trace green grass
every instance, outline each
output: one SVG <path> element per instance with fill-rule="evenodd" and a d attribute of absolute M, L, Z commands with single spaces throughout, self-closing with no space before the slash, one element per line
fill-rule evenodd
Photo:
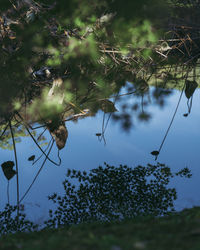
<path fill-rule="evenodd" d="M 0 250 L 7 250 L 21 249 L 34 250 L 46 250 L 44 249 L 52 250 L 56 249 L 60 250 L 64 249 L 77 250 L 83 249 L 88 250 L 98 249 L 109 250 L 136 249 L 145 249 L 160 250 L 164 249 L 169 250 L 182 250 L 186 249 L 195 250 L 200 250 L 200 210 L 199 206 L 194 208 L 185 210 L 184 211 L 160 218 L 148 218 L 142 217 L 117 223 L 99 223 L 87 224 L 51 230 L 46 229 L 39 232 L 29 233 L 19 233 L 12 235 L 3 236 L 0 240 Z"/>

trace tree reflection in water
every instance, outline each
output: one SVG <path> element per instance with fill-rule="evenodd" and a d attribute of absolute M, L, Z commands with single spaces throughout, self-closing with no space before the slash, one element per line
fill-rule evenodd
<path fill-rule="evenodd" d="M 185 118 L 191 113 L 192 103 L 192 97 L 197 86 L 197 77 L 199 77 L 199 28 L 195 26 L 199 19 L 198 9 L 199 3 L 193 1 L 183 8 L 182 1 L 177 0 L 171 1 L 135 1 L 129 0 L 126 5 L 121 0 L 97 2 L 91 5 L 86 1 L 68 1 L 68 7 L 64 8 L 66 1 L 62 0 L 52 3 L 44 4 L 40 1 L 17 1 L 16 5 L 10 1 L 2 0 L 0 12 L 0 49 L 1 75 L 0 94 L 0 147 L 14 150 L 16 171 L 10 166 L 11 179 L 16 173 L 17 179 L 17 210 L 19 219 L 19 206 L 32 186 L 47 160 L 59 166 L 61 162 L 59 151 L 67 144 L 68 134 L 66 122 L 70 120 L 77 121 L 80 117 L 95 116 L 99 110 L 104 111 L 102 126 L 102 130 L 97 133 L 98 139 L 106 143 L 105 132 L 110 118 L 120 123 L 124 130 L 129 131 L 134 125 L 133 115 L 141 121 L 149 121 L 151 117 L 147 110 L 147 106 L 152 102 L 162 107 L 165 105 L 166 97 L 172 93 L 171 89 L 178 89 L 184 91 L 188 101 L 188 111 L 184 114 Z M 30 136 L 42 153 L 36 160 L 32 154 L 29 158 L 34 163 L 43 156 L 45 158 L 28 189 L 21 198 L 19 192 L 18 167 L 16 144 L 22 136 Z M 143 203 L 142 207 L 131 200 L 130 203 L 123 202 L 126 196 L 119 196 L 122 201 L 123 209 L 112 213 L 108 208 L 104 214 L 95 199 L 90 201 L 97 205 L 89 208 L 89 215 L 97 219 L 108 216 L 125 217 L 124 210 L 132 214 L 145 213 L 152 210 Z M 147 194 L 146 201 L 153 199 L 152 213 L 161 214 L 160 205 L 163 209 L 164 200 L 150 195 L 149 186 L 143 179 L 135 187 L 142 185 L 148 190 L 139 192 L 133 201 L 142 201 L 139 197 Z M 152 152 L 157 158 L 172 124 L 180 101 L 179 101 L 169 126 L 159 149 Z M 58 151 L 58 162 L 52 160 L 49 155 L 55 141 Z M 164 174 L 163 184 L 157 178 L 156 192 L 167 184 L 167 178 Z M 78 189 L 72 189 L 75 195 L 71 201 L 75 207 L 75 202 L 79 197 Z M 52 137 L 48 142 L 43 134 L 47 129 Z M 131 97 L 132 102 L 125 102 L 121 101 L 124 95 Z M 113 172 L 117 179 L 117 171 L 106 165 L 108 173 Z M 53 223 L 60 223 L 61 218 L 53 216 Z M 170 198 L 175 198 L 173 190 L 168 189 Z M 42 127 L 45 130 L 37 136 L 37 129 Z M 69 217 L 76 222 L 80 221 L 79 217 Z M 112 201 L 113 206 L 118 208 L 119 202 Z M 99 168 L 97 176 L 101 173 L 105 175 L 104 170 Z M 120 174 L 125 173 L 129 168 L 122 168 Z M 137 169 L 141 174 L 146 171 L 141 167 Z M 150 92 L 150 86 L 155 87 L 151 97 Z M 123 87 L 127 88 L 125 93 L 119 93 Z M 137 193 L 141 189 L 128 189 Z M 121 106 L 117 112 L 116 104 Z M 94 216 L 93 211 L 97 211 L 97 217 Z M 79 213 L 72 209 L 74 214 Z M 189 13 L 190 17 L 184 18 Z M 83 178 L 82 173 L 78 177 Z M 92 185 L 88 191 L 92 191 Z M 163 170 L 164 166 L 159 165 Z M 130 85 L 126 86 L 127 81 Z"/>
<path fill-rule="evenodd" d="M 155 165 L 149 164 L 146 166 L 139 166 L 132 168 L 125 165 L 120 165 L 119 167 L 111 166 L 105 163 L 104 167 L 100 166 L 87 172 L 68 169 L 67 175 L 63 183 L 65 194 L 61 196 L 55 193 L 49 196 L 49 200 L 53 201 L 56 206 L 55 210 L 49 210 L 49 220 L 45 222 L 45 227 L 55 228 L 59 226 L 63 226 L 80 223 L 102 221 L 119 221 L 123 219 L 149 215 L 154 216 L 161 216 L 170 212 L 174 211 L 174 202 L 177 198 L 176 188 L 168 187 L 171 179 L 177 176 L 190 178 L 191 174 L 189 169 L 185 168 L 176 173 L 172 173 L 169 167 L 164 164 L 158 163 Z M 32 231 L 37 229 L 39 226 L 26 219 L 23 203 L 20 206 L 19 212 L 16 214 L 18 207 L 7 204 L 4 211 L 0 212 L 0 218 L 1 234 L 12 233 L 18 231 Z"/>
<path fill-rule="evenodd" d="M 174 210 L 174 201 L 178 197 L 175 188 L 169 188 L 168 185 L 171 179 L 178 176 L 191 178 L 191 173 L 187 167 L 176 173 L 172 173 L 169 167 L 164 164 L 157 163 L 156 165 L 138 166 L 134 168 L 121 165 L 119 167 L 111 166 L 105 163 L 105 167 L 100 167 L 93 169 L 89 172 L 73 170 L 69 169 L 66 178 L 63 183 L 65 194 L 61 196 L 55 193 L 48 198 L 56 204 L 56 209 L 53 211 L 49 210 L 50 220 L 46 222 L 46 226 L 54 227 L 79 223 L 97 221 L 104 221 L 121 220 L 127 218 L 132 218 L 138 216 L 152 215 L 153 216 L 160 216 Z"/>
<path fill-rule="evenodd" d="M 35 159 L 35 155 L 31 155 L 27 160 L 32 160 L 34 165 L 43 155 L 44 159 L 38 171 L 26 191 L 19 197 L 19 182 L 17 182 L 17 210 L 18 214 L 17 218 L 19 218 L 20 206 L 32 187 L 47 161 L 49 161 L 56 165 L 60 165 L 61 161 L 59 154 L 60 149 L 65 146 L 60 147 L 61 144 L 65 145 L 67 139 L 68 133 L 67 129 L 65 125 L 66 120 L 68 121 L 72 120 L 77 121 L 77 119 L 89 116 L 88 109 L 81 113 L 76 113 L 71 110 L 69 114 L 61 117 L 60 113 L 54 115 L 53 119 L 46 121 L 41 121 L 38 127 L 32 127 L 32 123 L 27 122 L 23 113 L 15 112 L 12 118 L 8 119 L 7 124 L 2 127 L 2 137 L 7 143 L 7 148 L 12 148 L 12 144 L 14 148 L 16 162 L 14 163 L 17 167 L 17 156 L 15 146 L 15 142 L 19 141 L 21 136 L 30 136 L 36 145 L 41 150 L 41 155 Z M 96 134 L 100 140 L 104 140 L 106 143 L 105 134 L 106 128 L 111 117 L 118 120 L 116 117 L 122 115 L 122 117 L 127 113 L 127 117 L 131 117 L 131 111 L 133 110 L 133 106 L 138 106 L 134 111 L 141 109 L 143 114 L 145 113 L 144 108 L 145 107 L 144 103 L 138 104 L 138 100 L 144 101 L 144 96 L 148 99 L 156 97 L 156 100 L 163 98 L 170 95 L 172 91 L 156 88 L 152 90 L 153 96 L 145 92 L 140 93 L 136 85 L 130 89 L 130 85 L 127 85 L 125 94 L 117 94 L 112 100 L 104 99 L 97 102 L 100 105 L 96 111 L 100 108 L 104 113 L 101 133 Z M 161 145 L 159 151 L 153 151 L 152 153 L 157 157 L 172 124 L 174 118 L 184 90 L 188 100 L 194 93 L 195 89 L 190 90 L 190 97 L 188 93 L 187 94 L 188 88 L 183 87 L 179 100 L 169 127 Z M 142 207 L 133 203 L 128 210 L 124 208 L 124 210 L 128 212 L 130 210 L 132 214 L 137 213 L 138 208 L 139 213 L 147 211 L 150 211 L 150 207 Z M 49 156 L 54 143 L 55 140 L 58 150 L 58 162 L 52 160 Z M 165 212 L 162 204 L 163 200 L 159 200 L 160 204 L 155 204 L 155 201 L 152 201 L 154 211 L 151 212 L 159 215 L 159 206 L 163 209 L 163 213 Z M 123 102 L 124 95 L 132 97 L 133 92 L 136 96 L 133 103 L 127 101 Z M 52 138 L 48 143 L 43 133 L 48 129 Z M 115 106 L 119 103 L 121 106 L 122 114 L 117 110 Z M 10 172 L 14 173 L 12 177 L 19 172 L 10 167 Z M 37 128 L 44 128 L 44 131 L 37 135 Z M 172 191 L 168 192 L 171 196 L 171 201 L 176 197 L 172 195 Z M 145 196 L 144 200 L 148 201 L 152 198 Z M 62 136 L 63 132 L 59 133 L 60 127 L 66 136 Z M 121 210 L 119 217 L 125 217 Z M 96 213 L 99 213 L 94 208 L 90 208 Z M 43 148 L 44 144 L 48 144 L 44 150 Z M 106 218 L 107 215 L 102 214 L 101 216 Z M 8 191 L 8 204 L 9 202 L 9 189 Z M 120 122 L 124 119 L 119 118 Z M 140 195 L 142 200 L 142 193 L 138 195 Z M 106 114 L 108 118 L 106 122 Z M 8 189 L 9 187 L 9 179 L 8 181 Z M 167 203 L 167 207 L 171 203 Z M 90 115 L 94 115 L 91 112 Z M 127 125 L 126 129 L 128 129 Z M 115 214 L 116 218 L 117 214 Z M 76 222 L 78 222 L 78 218 Z"/>

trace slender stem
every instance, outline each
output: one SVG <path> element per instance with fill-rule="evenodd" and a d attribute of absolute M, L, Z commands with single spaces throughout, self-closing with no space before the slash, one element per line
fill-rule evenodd
<path fill-rule="evenodd" d="M 59 158 L 59 163 L 57 163 L 49 158 L 47 154 L 45 152 L 40 146 L 37 142 L 35 138 L 33 136 L 29 130 L 28 125 L 27 127 L 26 123 L 22 122 L 24 123 L 24 126 L 31 137 L 32 138 L 36 145 L 49 161 L 58 166 L 62 165 L 61 164 L 61 160 Z M 23 121 L 23 120 L 19 113 L 17 113 L 17 114 L 22 121 Z"/>
<path fill-rule="evenodd" d="M 8 204 L 10 205 L 9 192 L 9 181 L 8 179 L 7 188 L 7 194 Z"/>
<path fill-rule="evenodd" d="M 38 136 L 37 140 L 39 140 L 45 132 L 47 130 L 47 126 L 39 136 Z"/>
<path fill-rule="evenodd" d="M 190 114 L 192 107 L 192 103 L 193 95 L 190 100 L 189 98 L 187 102 L 188 112 L 188 116 Z"/>
<path fill-rule="evenodd" d="M 109 121 L 112 115 L 112 112 L 109 113 L 108 118 L 105 124 L 105 115 L 106 115 L 104 111 L 102 126 L 102 131 L 100 141 L 103 139 L 104 143 L 104 145 L 106 145 L 105 132 L 107 128 Z M 116 102 L 118 97 L 119 97 L 119 91 L 118 93 L 115 97 L 113 104 L 115 105 Z M 101 100 L 105 100 L 107 99 L 103 99 Z"/>
<path fill-rule="evenodd" d="M 45 153 L 45 152 L 39 145 L 33 136 L 30 132 L 27 126 L 25 124 L 25 127 L 27 131 L 37 146 L 40 150 L 45 156 L 49 161 L 58 166 L 60 166 L 61 162 L 59 159 L 59 163 L 57 163 L 49 158 L 48 156 L 49 155 Z"/>
<path fill-rule="evenodd" d="M 60 150 L 58 148 L 58 151 L 57 156 L 60 162 L 61 162 L 60 154 Z M 52 140 L 54 140 L 53 137 Z"/>
<path fill-rule="evenodd" d="M 142 93 L 141 105 L 142 109 L 142 113 L 144 113 L 144 95 Z"/>
<path fill-rule="evenodd" d="M 12 139 L 14 150 L 15 159 L 16 169 L 17 186 L 17 216 L 19 219 L 19 178 L 18 163 L 17 158 L 16 147 L 15 143 L 14 134 L 12 129 L 11 120 L 9 120 L 9 125 L 11 133 Z"/>
<path fill-rule="evenodd" d="M 7 129 L 9 125 L 10 124 L 7 124 L 4 129 L 1 135 L 0 136 L 0 140 L 2 138 Z"/>
<path fill-rule="evenodd" d="M 62 158 L 58 157 L 59 159 L 59 163 L 57 163 L 49 158 L 48 156 L 49 155 L 44 152 L 48 149 L 49 145 L 48 146 L 44 151 L 37 142 L 35 138 L 33 136 L 29 130 L 28 126 L 27 126 L 25 122 L 24 125 L 27 131 L 35 143 L 36 145 L 45 156 L 48 160 L 57 166 L 60 166 L 61 164 L 61 159 Z M 17 114 L 22 121 L 23 121 L 21 116 L 19 116 L 21 115 L 17 113 Z M 41 157 L 40 155 L 39 159 L 35 160 L 38 161 Z"/>
<path fill-rule="evenodd" d="M 103 116 L 102 129 L 102 135 L 104 132 L 104 127 L 105 117 L 105 113 L 104 111 Z"/>
<path fill-rule="evenodd" d="M 54 140 L 52 140 L 52 143 L 48 152 L 40 168 L 37 173 L 32 182 L 22 197 L 19 202 L 20 203 L 21 203 L 28 193 L 36 180 L 44 166 L 45 163 L 48 158 L 48 156 L 50 153 L 54 143 Z"/>
<path fill-rule="evenodd" d="M 181 94 L 178 101 L 176 108 L 170 123 L 163 139 L 159 149 L 158 152 L 160 153 L 161 150 L 166 138 L 168 134 L 170 129 L 173 122 L 179 106 L 182 96 L 185 86 L 184 84 L 183 90 L 182 88 Z M 158 156 L 159 155 L 156 155 L 155 160 L 157 160 Z"/>
<path fill-rule="evenodd" d="M 107 120 L 105 126 L 103 126 L 102 133 L 102 137 L 104 141 L 104 145 L 106 145 L 105 132 L 108 125 L 108 123 L 111 117 L 112 113 L 109 113 L 108 119 Z M 105 116 L 105 113 L 104 114 Z"/>
<path fill-rule="evenodd" d="M 32 165 L 36 164 L 42 157 L 43 156 L 43 152 L 37 159 L 33 161 Z M 48 144 L 44 151 L 46 154 L 46 152 L 48 149 L 50 145 L 50 142 L 52 141 L 48 142 Z"/>

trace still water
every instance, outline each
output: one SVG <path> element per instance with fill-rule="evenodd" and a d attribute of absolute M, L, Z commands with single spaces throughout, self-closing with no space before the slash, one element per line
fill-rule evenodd
<path fill-rule="evenodd" d="M 54 205 L 47 199 L 48 195 L 55 193 L 63 194 L 63 188 L 62 183 L 65 178 L 67 169 L 90 170 L 99 166 L 103 166 L 105 161 L 110 165 L 119 166 L 120 164 L 132 167 L 139 165 L 146 166 L 148 163 L 155 164 L 155 157 L 150 153 L 155 150 L 158 150 L 170 123 L 180 96 L 180 91 L 174 90 L 173 93 L 166 98 L 164 107 L 160 107 L 152 101 L 145 109 L 151 115 L 151 119 L 147 122 L 142 122 L 136 119 L 134 109 L 132 112 L 132 117 L 134 125 L 130 131 L 123 130 L 120 124 L 110 119 L 105 132 L 105 142 L 96 135 L 102 131 L 103 112 L 99 111 L 95 117 L 87 117 L 76 122 L 68 121 L 66 124 L 69 134 L 65 148 L 60 151 L 61 165 L 57 166 L 48 161 L 45 164 L 34 184 L 23 201 L 28 218 L 37 223 L 41 223 L 48 218 L 48 210 Z M 187 166 L 191 171 L 193 177 L 189 179 L 183 178 L 174 178 L 169 185 L 176 188 L 178 198 L 174 203 L 176 211 L 186 208 L 200 205 L 199 191 L 200 168 L 199 170 L 200 156 L 200 135 L 199 131 L 200 125 L 200 114 L 199 116 L 200 104 L 199 99 L 200 93 L 199 89 L 194 93 L 192 110 L 187 118 L 182 115 L 187 112 L 187 98 L 183 95 L 173 123 L 159 155 L 157 161 L 165 164 L 170 167 L 173 172 L 178 171 Z M 22 138 L 21 143 L 17 143 L 17 149 L 19 169 L 20 197 L 24 194 L 41 166 L 43 158 L 34 165 L 27 159 L 32 155 L 40 156 L 40 152 L 31 138 Z M 2 210 L 7 202 L 7 181 L 1 170 L 0 175 L 1 190 L 0 205 Z M 16 204 L 16 177 L 10 180 L 9 188 L 10 198 L 10 204 Z M 14 161 L 14 155 L 12 151 L 0 149 L 1 163 L 9 160 Z M 54 161 L 58 161 L 58 151 L 55 144 L 50 155 Z M 126 96 L 126 102 L 132 102 L 132 96 Z M 47 130 L 44 135 L 50 141 L 50 136 Z M 120 111 L 121 106 L 118 102 L 115 107 Z M 109 118 L 109 114 L 106 114 L 105 119 Z"/>

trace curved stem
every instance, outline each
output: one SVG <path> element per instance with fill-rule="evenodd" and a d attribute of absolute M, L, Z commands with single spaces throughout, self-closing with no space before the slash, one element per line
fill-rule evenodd
<path fill-rule="evenodd" d="M 26 123 L 24 123 L 22 118 L 20 114 L 17 112 L 16 113 L 22 121 L 24 125 L 24 126 L 31 137 L 35 143 L 36 145 L 39 149 L 45 156 L 49 161 L 58 166 L 60 166 L 61 162 L 59 159 L 59 163 L 57 163 L 50 159 L 43 149 L 40 147 L 36 140 L 33 136 L 29 130 L 28 125 L 27 127 Z"/>
<path fill-rule="evenodd" d="M 37 159 L 33 161 L 32 165 L 36 164 L 42 157 L 43 155 L 42 153 Z M 44 151 L 46 154 L 46 152 L 48 149 L 50 145 L 50 142 L 52 141 L 48 142 L 48 144 Z"/>
<path fill-rule="evenodd" d="M 157 156 L 156 154 L 155 160 L 157 160 L 158 156 L 160 153 L 160 152 L 165 141 L 170 129 L 173 122 L 179 106 L 182 96 L 183 92 L 185 88 L 185 84 L 181 92 L 181 94 L 178 101 L 176 108 L 170 123 L 163 139 L 159 149 L 158 151 L 159 153 Z"/>
<path fill-rule="evenodd" d="M 45 159 L 44 160 L 40 168 L 37 173 L 32 182 L 22 197 L 19 202 L 20 203 L 21 203 L 28 193 L 32 187 L 40 173 L 43 168 L 45 163 L 48 158 L 48 156 L 50 153 L 54 143 L 54 140 L 52 140 L 52 143 L 48 152 Z"/>
<path fill-rule="evenodd" d="M 9 192 L 9 181 L 8 179 L 7 188 L 7 194 L 8 204 L 10 205 Z"/>

